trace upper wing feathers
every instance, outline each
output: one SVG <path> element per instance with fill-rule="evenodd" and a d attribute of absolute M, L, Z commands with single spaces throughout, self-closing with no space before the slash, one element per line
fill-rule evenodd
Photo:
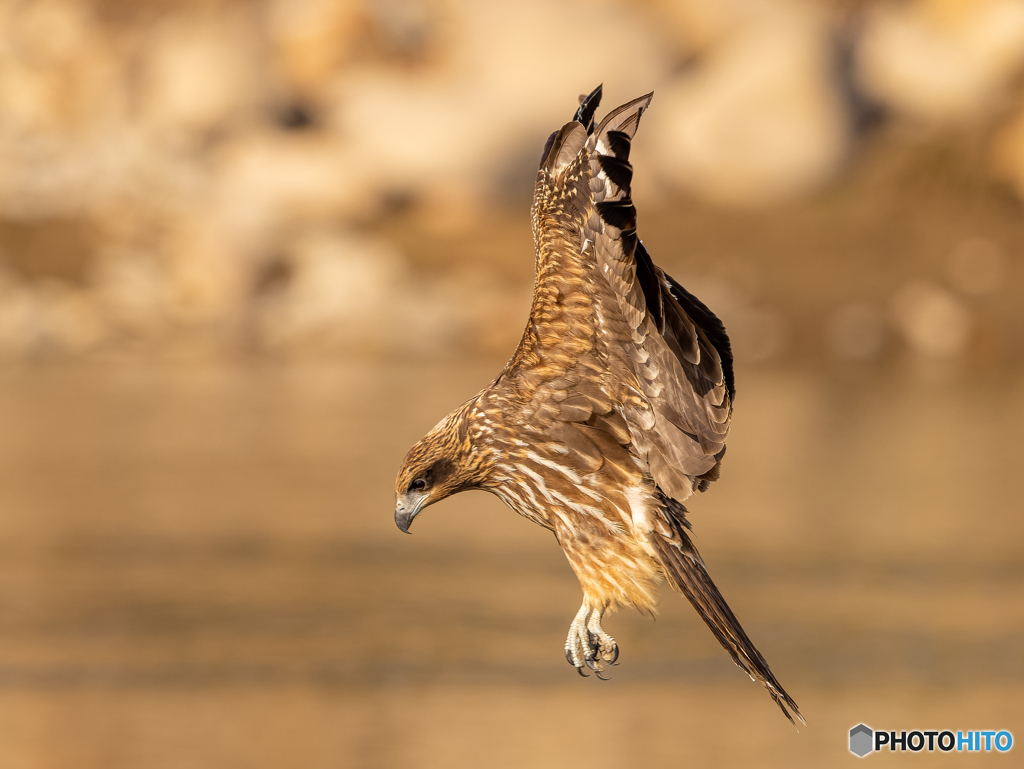
<path fill-rule="evenodd" d="M 533 213 L 537 255 L 537 275 L 531 319 L 517 353 L 503 374 L 513 380 L 523 419 L 536 429 L 556 430 L 561 441 L 571 441 L 587 470 L 596 466 L 588 441 L 579 441 L 578 429 L 605 434 L 644 461 L 658 486 L 679 501 L 716 478 L 730 423 L 733 392 L 731 349 L 722 323 L 701 303 L 655 265 L 636 233 L 636 211 L 631 198 L 632 167 L 629 162 L 631 140 L 651 99 L 650 93 L 613 110 L 594 127 L 594 113 L 601 96 L 601 87 L 582 99 L 573 119 L 550 137 L 539 168 Z"/>
<path fill-rule="evenodd" d="M 601 303 L 608 314 L 619 314 L 629 331 L 617 343 L 626 348 L 626 355 L 609 357 L 624 369 L 618 372 L 630 397 L 625 397 L 623 411 L 630 428 L 634 448 L 647 462 L 657 484 L 680 501 L 716 477 L 731 419 L 732 378 L 731 353 L 724 327 L 706 307 L 657 267 L 636 234 L 636 213 L 631 198 L 632 168 L 628 161 L 631 141 L 652 95 L 643 96 L 611 112 L 600 123 L 588 141 L 592 178 L 604 182 L 593 197 L 596 215 L 588 221 L 589 236 L 596 242 L 597 274 L 608 290 Z"/>

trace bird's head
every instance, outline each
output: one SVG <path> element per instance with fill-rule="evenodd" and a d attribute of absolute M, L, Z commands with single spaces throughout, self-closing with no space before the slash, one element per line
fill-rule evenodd
<path fill-rule="evenodd" d="M 414 518 L 426 507 L 458 492 L 475 487 L 480 481 L 482 470 L 479 453 L 468 438 L 465 409 L 460 409 L 447 417 L 410 449 L 397 476 L 395 523 L 406 534 Z"/>

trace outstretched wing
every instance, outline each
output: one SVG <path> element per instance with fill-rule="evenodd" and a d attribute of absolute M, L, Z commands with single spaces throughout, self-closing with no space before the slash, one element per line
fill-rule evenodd
<path fill-rule="evenodd" d="M 724 328 L 714 314 L 654 264 L 636 233 L 636 213 L 629 195 L 632 173 L 628 152 L 640 118 L 652 98 L 649 94 L 613 110 L 595 128 L 593 117 L 602 92 L 600 87 L 582 100 L 573 120 L 551 135 L 542 154 L 533 207 L 533 224 L 536 246 L 536 276 L 533 308 L 522 342 L 502 375 L 520 395 L 524 421 L 536 426 L 561 421 L 593 423 L 593 419 L 566 418 L 563 400 L 569 390 L 583 413 L 601 416 L 599 426 L 617 437 L 645 462 L 658 486 L 675 499 L 682 500 L 717 477 L 731 415 L 733 390 L 730 347 Z"/>
<path fill-rule="evenodd" d="M 636 232 L 636 212 L 629 194 L 633 171 L 629 161 L 630 145 L 641 116 L 652 98 L 649 94 L 616 109 L 603 119 L 587 141 L 592 176 L 593 210 L 583 232 L 594 243 L 600 303 L 608 324 L 618 332 L 605 336 L 614 375 L 620 380 L 622 408 L 632 437 L 633 448 L 647 463 L 656 484 L 672 497 L 680 501 L 717 478 L 730 424 L 734 392 L 731 349 L 724 327 L 713 313 L 654 263 Z"/>

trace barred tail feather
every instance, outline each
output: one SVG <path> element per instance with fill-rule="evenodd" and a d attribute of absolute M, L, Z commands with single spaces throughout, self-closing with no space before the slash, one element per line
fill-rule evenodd
<path fill-rule="evenodd" d="M 777 680 L 762 656 L 748 637 L 723 597 L 713 582 L 686 531 L 680 526 L 672 526 L 680 542 L 670 542 L 657 533 L 651 533 L 650 538 L 658 554 L 667 578 L 689 601 L 736 664 L 752 678 L 760 681 L 787 718 L 795 724 L 794 715 L 801 723 L 805 723 L 795 702 Z"/>

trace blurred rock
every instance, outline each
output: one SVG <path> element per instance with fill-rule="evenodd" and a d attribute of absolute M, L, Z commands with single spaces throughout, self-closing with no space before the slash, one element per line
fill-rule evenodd
<path fill-rule="evenodd" d="M 455 234 L 468 232 L 486 218 L 488 205 L 493 204 L 493 196 L 488 194 L 488 190 L 466 182 L 453 184 L 440 181 L 436 184 L 432 185 L 417 198 L 414 213 L 417 224 L 424 230 L 435 235 L 448 236 Z"/>
<path fill-rule="evenodd" d="M 277 231 L 295 221 L 318 221 L 335 217 L 345 220 L 356 220 L 368 216 L 382 201 L 381 185 L 375 175 L 372 159 L 338 138 L 322 134 L 287 134 L 260 132 L 240 138 L 218 154 L 213 165 L 215 209 L 209 213 L 216 216 L 235 248 L 246 254 L 256 251 Z"/>
<path fill-rule="evenodd" d="M 101 342 L 105 335 L 105 327 L 92 299 L 84 291 L 54 282 L 48 282 L 35 286 L 5 280 L 0 283 L 0 357 L 11 358 L 33 357 L 42 354 L 62 354 L 79 355 L 88 351 Z"/>
<path fill-rule="evenodd" d="M 850 303 L 839 308 L 828 321 L 827 330 L 829 346 L 832 353 L 842 359 L 859 361 L 870 360 L 877 357 L 883 350 L 885 343 L 886 325 L 883 313 L 874 306 L 864 303 Z"/>
<path fill-rule="evenodd" d="M 77 215 L 90 192 L 107 184 L 108 174 L 101 170 L 104 147 L 126 119 L 128 100 L 125 84 L 125 62 L 116 40 L 105 40 L 86 3 L 43 0 L 30 3 L 0 3 L 0 212 L 18 217 L 36 217 Z"/>
<path fill-rule="evenodd" d="M 570 117 L 575 95 L 588 91 L 604 80 L 606 104 L 616 104 L 650 90 L 669 65 L 667 52 L 658 47 L 643 17 L 613 2 L 588 3 L 577 0 L 556 3 L 522 0 L 511 15 L 503 5 L 459 0 L 448 5 L 443 27 L 438 31 L 443 58 L 415 71 L 397 67 L 353 69 L 338 85 L 333 121 L 360 156 L 372 162 L 376 178 L 390 191 L 405 193 L 426 189 L 436 183 L 467 183 L 481 189 L 494 182 L 503 159 L 525 143 L 537 157 L 551 129 Z M 590 57 L 551 30 L 571 30 L 573 41 L 614 41 L 613 50 L 628 51 L 628 66 L 607 63 L 597 66 Z"/>
<path fill-rule="evenodd" d="M 508 355 L 519 341 L 532 298 L 532 285 L 513 285 L 485 266 L 463 267 L 452 274 L 436 276 L 433 280 L 409 293 L 407 323 L 412 332 L 419 340 L 408 354 L 463 355 L 477 355 L 483 353 Z"/>
<path fill-rule="evenodd" d="M 69 138 L 119 117 L 125 105 L 123 92 L 120 88 L 121 67 L 109 40 L 104 40 L 87 4 L 66 0 L 38 0 L 30 3 L 5 2 L 0 7 L 0 130 L 7 141 L 16 138 L 38 142 L 57 137 Z"/>
<path fill-rule="evenodd" d="M 792 197 L 814 188 L 835 174 L 847 150 L 849 125 L 832 74 L 834 56 L 827 17 L 802 2 L 768 3 L 753 3 L 758 12 L 747 15 L 745 24 L 720 25 L 719 38 L 694 66 L 658 89 L 657 100 L 658 113 L 650 118 L 650 153 L 657 157 L 660 174 L 676 186 L 702 198 L 731 205 L 761 205 Z"/>
<path fill-rule="evenodd" d="M 1001 248 L 990 240 L 982 238 L 972 238 L 959 243 L 952 251 L 947 262 L 947 273 L 952 285 L 967 294 L 978 296 L 994 293 L 1001 287 L 1005 272 L 1005 256 Z"/>
<path fill-rule="evenodd" d="M 197 16 L 169 16 L 162 21 L 149 37 L 143 55 L 141 70 L 144 120 L 163 138 L 175 140 L 206 132 L 255 107 L 262 94 L 254 25 L 246 14 L 221 12 Z"/>
<path fill-rule="evenodd" d="M 970 312 L 963 303 L 947 290 L 923 281 L 918 281 L 909 284 L 900 289 L 892 300 L 892 311 L 898 327 L 906 340 L 914 350 L 928 357 L 947 359 L 958 357 L 966 351 L 974 329 L 974 324 Z"/>
<path fill-rule="evenodd" d="M 89 222 L 82 217 L 70 218 L 0 218 L 0 265 L 10 274 L 28 282 L 50 280 L 72 285 L 81 285 L 86 281 L 94 259 L 93 232 Z"/>
<path fill-rule="evenodd" d="M 273 285 L 260 301 L 257 321 L 262 341 L 272 349 L 282 350 L 294 346 L 367 353 L 385 351 L 406 332 L 402 325 L 403 280 L 408 269 L 404 258 L 384 241 L 343 231 L 322 231 L 305 234 L 287 250 L 288 269 L 284 279 Z"/>
<path fill-rule="evenodd" d="M 0 357 L 9 358 L 20 358 L 31 354 L 37 346 L 39 335 L 36 304 L 34 294 L 27 287 L 4 276 L 0 281 Z"/>
<path fill-rule="evenodd" d="M 105 335 L 105 328 L 92 297 L 80 289 L 74 289 L 56 283 L 44 284 L 37 289 L 35 298 L 39 325 L 39 337 L 37 341 L 43 351 L 51 350 L 69 354 L 82 354 L 97 345 Z"/>
<path fill-rule="evenodd" d="M 307 97 L 323 92 L 329 85 L 339 66 L 350 57 L 360 29 L 362 3 L 354 0 L 272 0 L 266 4 L 265 27 L 283 80 L 282 87 Z"/>
<path fill-rule="evenodd" d="M 471 267 L 425 274 L 413 270 L 408 260 L 382 239 L 342 230 L 323 230 L 304 234 L 286 247 L 282 257 L 266 266 L 256 299 L 256 318 L 258 338 L 271 350 L 428 358 L 441 358 L 507 349 L 516 343 L 531 298 L 528 284 L 511 291 L 507 281 L 485 268 Z"/>
<path fill-rule="evenodd" d="M 194 214 L 170 220 L 159 246 L 166 265 L 165 304 L 169 318 L 178 323 L 189 325 L 208 325 L 226 321 L 232 318 L 243 304 L 247 285 L 244 265 L 240 256 L 232 252 L 226 239 L 210 219 Z"/>
<path fill-rule="evenodd" d="M 916 0 L 906 3 L 876 3 L 867 14 L 858 54 L 858 68 L 861 85 L 870 95 L 902 113 L 929 123 L 943 124 L 973 121 L 991 113 L 995 109 L 1024 64 L 1024 3 L 1019 0 Z"/>
<path fill-rule="evenodd" d="M 120 250 L 109 250 L 98 259 L 93 279 L 96 302 L 101 312 L 115 332 L 135 337 L 151 337 L 157 334 L 167 321 L 164 296 L 168 279 L 151 253 Z"/>
<path fill-rule="evenodd" d="M 438 21 L 443 12 L 444 4 L 433 0 L 377 0 L 365 4 L 364 9 L 378 45 L 384 49 L 382 53 L 391 58 L 396 58 L 411 65 L 425 62 L 431 56 Z"/>
<path fill-rule="evenodd" d="M 745 0 L 647 0 L 647 4 L 657 21 L 659 33 L 673 43 L 678 54 L 685 57 L 695 54 L 699 56 L 713 49 L 735 32 L 756 22 L 757 17 L 770 16 L 777 10 L 774 3 Z"/>

